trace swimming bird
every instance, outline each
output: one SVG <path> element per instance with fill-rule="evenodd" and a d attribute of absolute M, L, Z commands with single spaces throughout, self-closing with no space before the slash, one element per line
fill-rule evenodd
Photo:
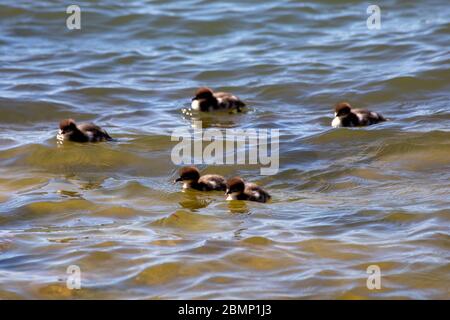
<path fill-rule="evenodd" d="M 180 169 L 179 173 L 180 177 L 175 180 L 175 182 L 183 182 L 183 189 L 187 189 L 192 188 L 201 191 L 216 191 L 214 190 L 222 191 L 226 191 L 226 182 L 225 178 L 219 175 L 213 174 L 209 174 L 201 176 L 199 171 L 196 167 L 192 166 L 188 166 Z"/>
<path fill-rule="evenodd" d="M 385 121 L 388 121 L 381 114 L 367 110 L 361 109 L 353 109 L 349 103 L 345 102 L 340 102 L 335 107 L 335 117 L 332 122 L 332 127 L 347 127 L 366 126 L 374 124 Z"/>
<path fill-rule="evenodd" d="M 62 142 L 68 140 L 76 142 L 91 142 L 108 141 L 112 139 L 106 131 L 92 123 L 82 123 L 77 125 L 73 119 L 65 119 L 60 122 L 59 127 L 59 131 L 57 135 L 57 141 Z"/>
<path fill-rule="evenodd" d="M 214 92 L 209 88 L 205 87 L 201 87 L 196 91 L 194 99 L 192 98 L 191 106 L 193 110 L 206 112 L 210 111 L 232 109 L 230 110 L 236 109 L 239 113 L 247 105 L 238 98 L 238 97 L 230 93 L 222 92 Z"/>
<path fill-rule="evenodd" d="M 238 177 L 234 177 L 227 181 L 227 188 L 226 190 L 227 200 L 244 200 L 260 202 L 266 202 L 270 200 L 271 196 L 267 192 L 257 185 L 253 183 L 244 182 L 242 178 Z"/>

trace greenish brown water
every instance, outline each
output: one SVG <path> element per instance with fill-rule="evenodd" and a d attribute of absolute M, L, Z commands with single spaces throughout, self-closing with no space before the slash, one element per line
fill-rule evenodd
<path fill-rule="evenodd" d="M 354 1 L 301 2 L 292 0 L 213 3 L 209 1 L 77 1 L 82 10 L 82 30 L 70 31 L 65 28 L 66 2 L 48 1 L 3 1 L 0 8 L 0 299 L 47 299 L 142 298 L 159 299 L 240 298 L 271 299 L 364 299 L 368 298 L 449 299 L 450 267 L 450 106 L 450 34 L 449 5 L 443 0 L 410 5 L 394 0 L 381 4 L 382 28 L 378 32 L 366 29 L 367 4 Z M 272 204 L 227 203 L 221 193 L 181 192 L 180 187 L 171 183 L 178 168 L 170 160 L 172 130 L 191 126 L 193 119 L 183 114 L 196 87 L 203 85 L 236 93 L 251 105 L 247 113 L 204 117 L 204 125 L 213 128 L 280 128 L 280 170 L 275 176 L 260 176 L 258 166 L 200 166 L 205 173 L 215 172 L 227 176 L 240 175 L 265 187 L 273 196 Z M 117 141 L 109 143 L 85 145 L 70 143 L 57 147 L 55 136 L 59 120 L 68 117 L 100 123 Z M 331 129 L 332 104 L 347 99 L 354 105 L 379 111 L 391 121 L 363 129 Z M 82 290 L 68 290 L 65 285 L 67 266 L 78 265 L 82 271 Z M 367 290 L 367 266 L 379 265 L 382 275 L 382 290 Z"/>

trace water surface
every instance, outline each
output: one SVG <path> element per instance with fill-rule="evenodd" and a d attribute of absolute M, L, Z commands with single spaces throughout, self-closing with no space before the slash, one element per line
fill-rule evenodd
<path fill-rule="evenodd" d="M 386 1 L 381 4 L 382 24 L 381 30 L 367 30 L 367 3 L 344 1 L 301 2 L 292 0 L 268 1 L 76 1 L 82 11 L 82 30 L 66 29 L 66 1 L 3 1 L 0 9 L 0 298 L 86 299 L 103 298 L 196 299 L 240 298 L 335 299 L 397 298 L 416 299 L 449 299 L 450 141 L 450 27 L 448 2 L 431 0 L 420 4 Z M 178 169 L 170 160 L 172 130 L 191 127 L 193 119 L 181 111 L 189 105 L 194 89 L 202 85 L 234 92 L 250 104 L 248 113 L 207 117 L 203 123 L 212 128 L 280 128 L 280 171 L 274 176 L 260 176 L 258 166 L 200 166 L 204 173 L 216 172 L 228 176 L 238 175 L 264 186 L 273 196 L 272 204 L 228 203 L 220 193 L 183 192 L 171 183 Z M 58 148 L 55 137 L 59 120 L 66 117 L 102 124 L 118 141 L 92 145 L 67 144 Z M 343 99 L 354 105 L 379 111 L 391 121 L 363 129 L 331 129 L 332 106 Z M 67 266 L 78 265 L 82 271 L 82 290 L 70 290 L 65 287 Z M 382 290 L 367 290 L 367 266 L 378 265 L 382 273 Z"/>

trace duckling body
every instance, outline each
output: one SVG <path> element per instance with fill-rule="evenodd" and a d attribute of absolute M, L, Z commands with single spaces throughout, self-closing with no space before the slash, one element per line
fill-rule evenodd
<path fill-rule="evenodd" d="M 242 200 L 260 202 L 264 203 L 272 199 L 268 192 L 267 192 L 259 186 L 253 183 L 244 182 L 242 178 L 238 177 L 227 180 L 227 188 L 226 192 L 227 196 L 227 200 Z"/>
<path fill-rule="evenodd" d="M 60 143 L 67 140 L 77 142 L 93 142 L 108 141 L 112 139 L 106 131 L 100 127 L 92 123 L 82 123 L 77 125 L 73 119 L 65 119 L 60 122 L 59 129 L 57 136 L 57 139 Z"/>
<path fill-rule="evenodd" d="M 220 110 L 234 109 L 239 112 L 247 105 L 236 96 L 230 93 L 224 92 L 214 92 L 210 88 L 202 87 L 197 90 L 194 98 L 192 99 L 191 106 L 193 110 L 205 112 Z"/>
<path fill-rule="evenodd" d="M 219 175 L 213 174 L 209 174 L 201 176 L 199 171 L 196 167 L 190 166 L 181 168 L 180 173 L 180 177 L 175 180 L 175 182 L 183 182 L 183 189 L 193 189 L 201 191 L 226 191 L 226 182 L 225 178 Z"/>
<path fill-rule="evenodd" d="M 348 127 L 367 126 L 375 124 L 382 122 L 387 121 L 381 114 L 367 110 L 363 109 L 352 109 L 351 105 L 347 102 L 343 102 L 336 105 L 335 110 L 335 117 L 332 122 L 332 127 L 338 128 L 339 127 Z"/>

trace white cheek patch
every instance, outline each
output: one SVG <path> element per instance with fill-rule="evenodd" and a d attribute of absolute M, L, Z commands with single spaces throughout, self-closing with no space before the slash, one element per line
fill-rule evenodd
<path fill-rule="evenodd" d="M 183 189 L 189 189 L 190 187 L 190 183 L 188 182 L 184 182 L 183 185 Z"/>
<path fill-rule="evenodd" d="M 192 100 L 191 107 L 192 109 L 198 111 L 200 110 L 200 104 L 198 100 L 194 100 L 193 102 Z"/>
<path fill-rule="evenodd" d="M 232 193 L 227 196 L 226 200 L 230 201 L 231 200 L 237 200 L 237 196 L 238 194 L 236 193 Z"/>
<path fill-rule="evenodd" d="M 337 128 L 342 126 L 342 122 L 340 118 L 339 117 L 335 117 L 332 122 L 332 124 L 331 122 L 332 127 Z"/>

